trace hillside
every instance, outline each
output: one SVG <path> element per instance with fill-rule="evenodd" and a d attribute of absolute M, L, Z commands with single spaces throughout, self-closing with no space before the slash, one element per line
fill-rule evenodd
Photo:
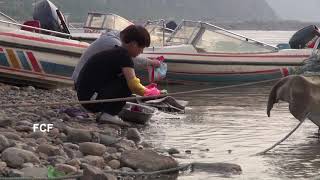
<path fill-rule="evenodd" d="M 84 21 L 85 18 L 88 11 L 110 12 L 115 13 L 130 19 L 139 19 L 141 20 L 162 18 L 179 20 L 183 19 L 202 20 L 204 19 L 222 21 L 252 21 L 250 20 L 266 21 L 278 19 L 271 7 L 263 0 L 202 0 L 196 1 L 198 0 L 89 0 L 50 0 L 55 4 L 65 13 L 70 13 L 71 17 L 71 21 Z M 27 19 L 32 17 L 32 3 L 37 0 L 2 0 L 2 4 L 0 10 L 19 20 Z"/>

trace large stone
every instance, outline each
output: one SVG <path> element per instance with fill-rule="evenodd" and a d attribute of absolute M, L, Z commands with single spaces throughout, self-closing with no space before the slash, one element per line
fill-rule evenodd
<path fill-rule="evenodd" d="M 172 168 L 174 168 L 178 166 L 178 164 L 173 158 L 161 155 L 151 150 L 135 150 L 131 151 L 127 151 L 123 152 L 120 159 L 122 166 L 130 167 L 131 168 L 136 169 L 140 169 L 146 172 L 155 171 Z"/>
<path fill-rule="evenodd" d="M 105 153 L 107 149 L 106 148 L 104 145 L 97 143 L 90 142 L 86 142 L 84 143 L 80 143 L 79 145 L 79 149 L 84 155 L 88 155 L 101 156 Z"/>
<path fill-rule="evenodd" d="M 33 153 L 25 150 L 12 147 L 8 148 L 3 151 L 1 156 L 3 161 L 5 161 L 9 167 L 16 168 L 22 167 L 23 164 L 28 162 L 37 164 L 40 163 L 40 162 L 37 156 Z"/>

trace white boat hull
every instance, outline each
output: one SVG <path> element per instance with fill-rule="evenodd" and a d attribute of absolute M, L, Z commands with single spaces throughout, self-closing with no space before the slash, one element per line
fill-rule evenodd
<path fill-rule="evenodd" d="M 190 47 L 183 45 L 184 46 L 170 47 L 166 47 L 159 49 L 152 50 L 152 49 L 146 51 L 142 56 L 152 58 L 153 57 L 164 56 L 165 61 L 168 65 L 168 70 L 166 80 L 170 82 L 193 83 L 201 83 L 206 84 L 210 83 L 217 84 L 231 84 L 272 79 L 281 78 L 293 72 L 294 68 L 301 65 L 303 61 L 311 55 L 312 51 L 311 49 L 289 50 L 283 50 L 276 52 L 269 53 L 243 54 L 232 54 L 210 53 L 198 53 Z"/>

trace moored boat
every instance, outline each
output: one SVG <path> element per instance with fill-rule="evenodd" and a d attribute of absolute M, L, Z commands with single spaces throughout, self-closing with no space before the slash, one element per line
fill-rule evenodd
<path fill-rule="evenodd" d="M 167 46 L 161 47 L 153 47 L 146 49 L 143 55 L 145 57 L 153 57 L 164 56 L 165 61 L 168 65 L 168 70 L 166 80 L 170 82 L 192 83 L 211 84 L 233 84 L 237 83 L 259 81 L 283 77 L 291 73 L 295 67 L 302 65 L 303 61 L 309 57 L 312 53 L 313 49 L 284 49 L 280 50 L 276 47 L 264 43 L 232 32 L 208 23 L 191 21 L 183 21 L 175 30 L 167 40 Z"/>
<path fill-rule="evenodd" d="M 28 21 L 28 25 L 24 25 L 17 23 L 0 20 L 0 81 L 18 84 L 32 85 L 45 88 L 50 88 L 62 86 L 72 86 L 73 82 L 71 78 L 74 68 L 83 52 L 88 46 L 90 44 L 70 39 L 70 34 L 65 33 L 41 28 L 41 24 L 39 20 Z M 57 8 L 48 1 L 43 1 L 40 3 L 45 3 L 58 12 Z M 61 23 L 64 19 L 61 19 L 57 22 Z M 43 9 L 43 11 L 47 11 L 47 9 Z M 56 11 L 51 12 L 56 14 Z"/>

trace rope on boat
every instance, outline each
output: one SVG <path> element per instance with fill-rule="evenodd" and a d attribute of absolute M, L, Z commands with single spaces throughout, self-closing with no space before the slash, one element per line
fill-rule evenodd
<path fill-rule="evenodd" d="M 283 138 L 272 146 L 268 148 L 261 152 L 254 154 L 257 155 L 262 155 L 266 154 L 266 153 L 274 148 L 278 145 L 280 144 L 292 135 L 301 125 L 305 120 L 306 118 L 301 121 L 300 122 L 296 127 Z"/>
<path fill-rule="evenodd" d="M 173 96 L 185 94 L 189 94 L 202 92 L 209 91 L 231 88 L 254 85 L 259 84 L 266 83 L 281 79 L 282 78 L 275 78 L 273 79 L 265 80 L 261 81 L 245 83 L 233 85 L 224 86 L 218 87 L 201 89 L 197 90 L 186 91 L 173 93 L 164 94 L 157 96 L 150 96 L 144 97 L 146 96 L 138 97 L 129 97 L 123 98 L 103 99 L 98 100 L 78 101 L 67 101 L 63 102 L 47 103 L 33 103 L 35 104 L 29 103 L 22 103 L 12 104 L 0 105 L 0 108 L 8 108 L 25 107 L 29 107 L 48 106 L 67 105 L 88 104 L 102 103 L 113 102 L 125 101 L 140 100 L 151 99 L 162 98 L 168 96 Z"/>

